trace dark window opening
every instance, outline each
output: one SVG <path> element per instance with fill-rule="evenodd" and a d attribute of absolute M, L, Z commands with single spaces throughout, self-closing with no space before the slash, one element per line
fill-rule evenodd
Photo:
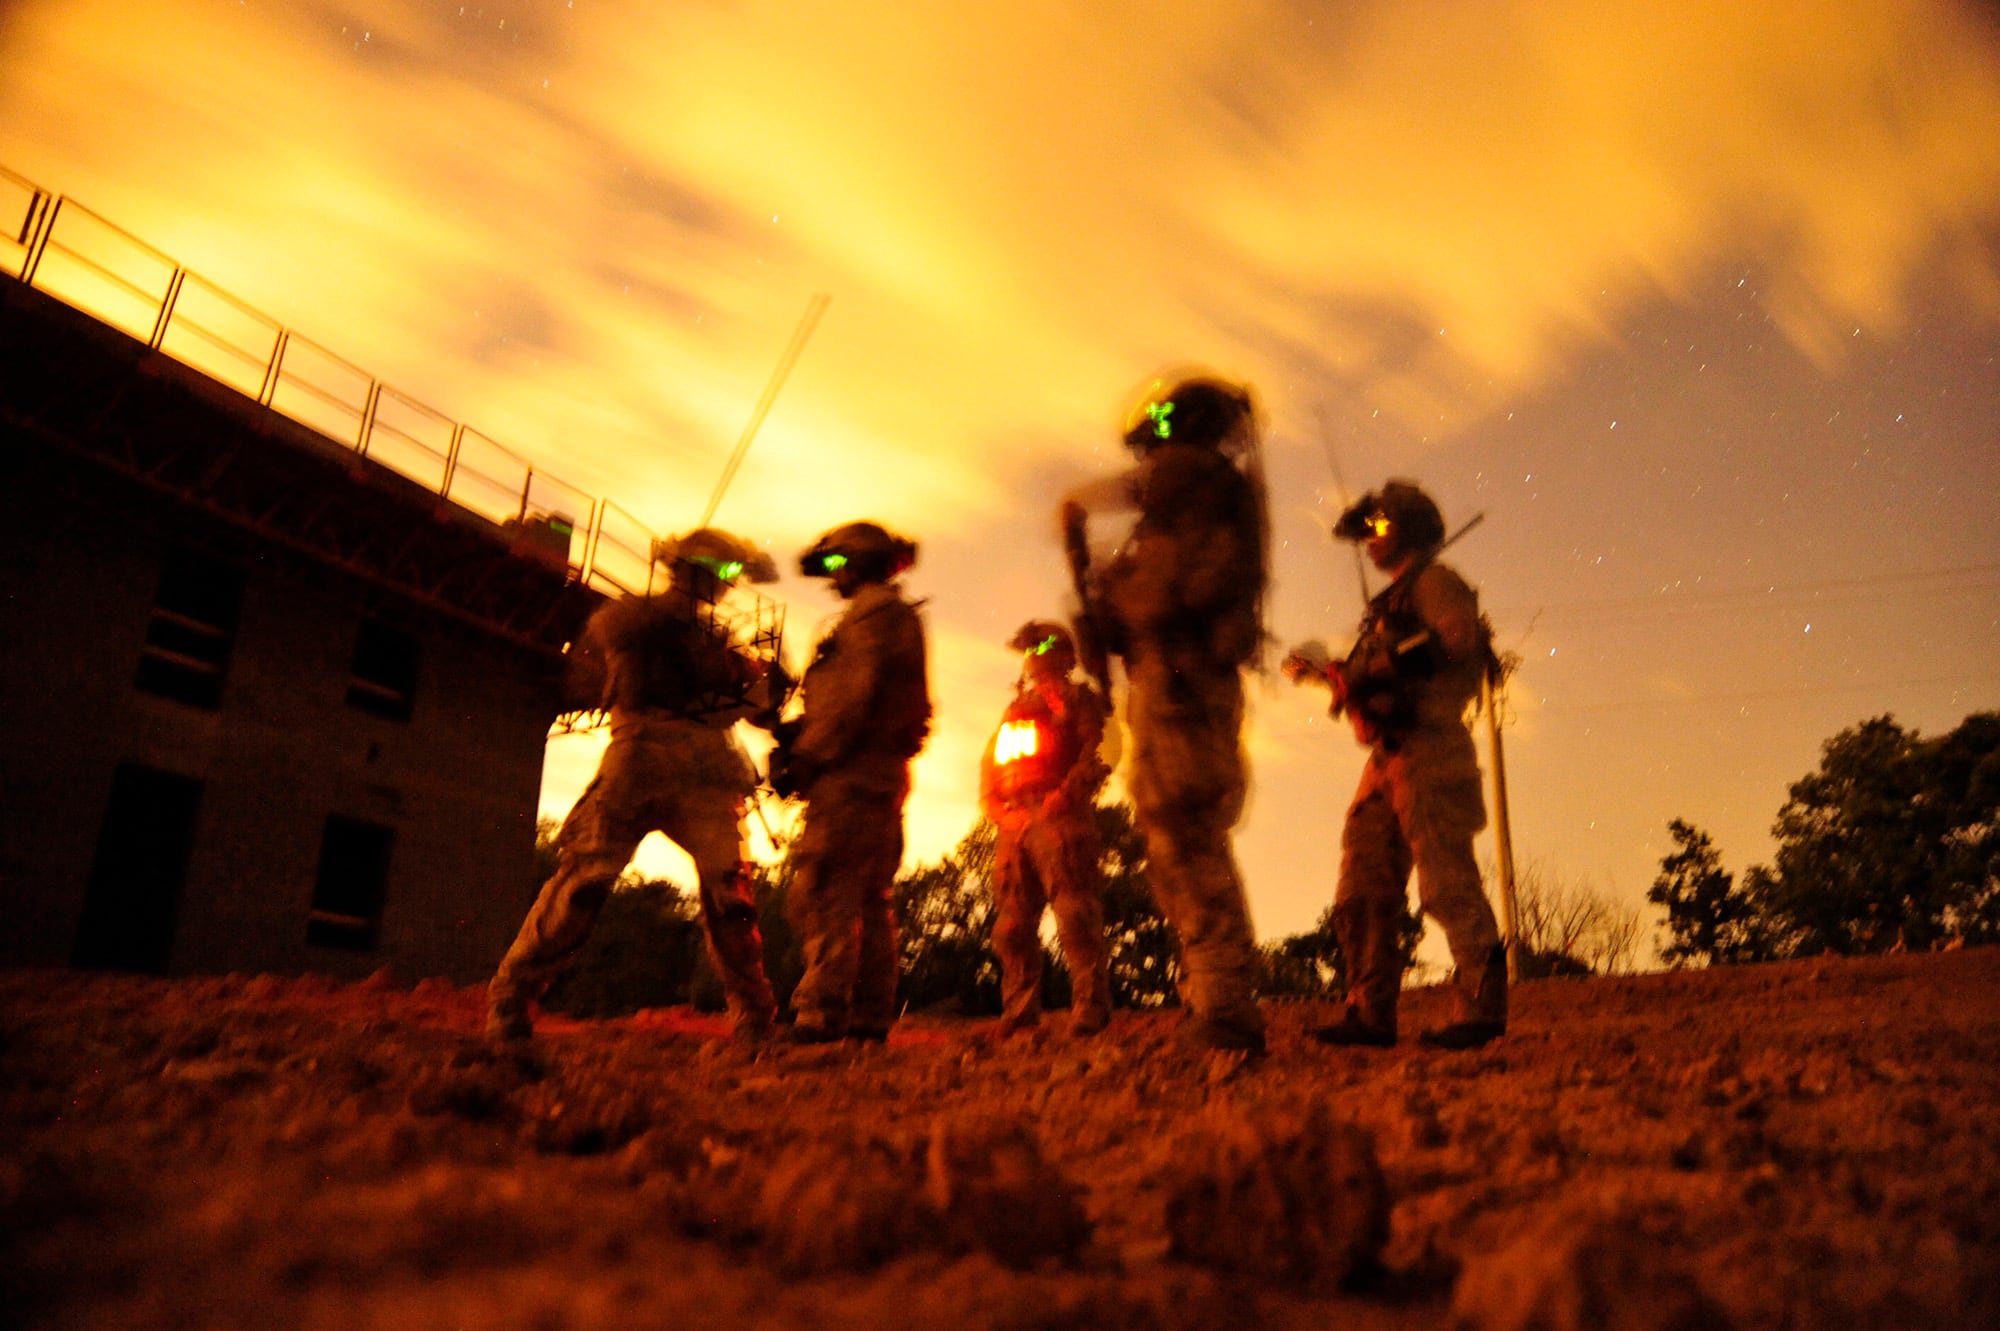
<path fill-rule="evenodd" d="M 408 721 L 411 715 L 418 669 L 419 643 L 413 635 L 374 620 L 364 620 L 359 627 L 346 699 L 348 703 L 389 719 Z"/>
<path fill-rule="evenodd" d="M 374 949 L 385 899 L 393 830 L 387 827 L 335 815 L 327 818 L 306 935 L 307 944 L 353 951 L 366 951 Z"/>
<path fill-rule="evenodd" d="M 238 624 L 244 586 L 243 571 L 190 549 L 172 549 L 167 553 L 135 680 L 141 690 L 201 707 L 214 708 L 220 706 L 225 672 Z"/>
<path fill-rule="evenodd" d="M 193 842 L 202 783 L 184 776 L 129 763 L 116 768 L 71 957 L 72 966 L 163 974 L 168 968 L 177 916 Z"/>

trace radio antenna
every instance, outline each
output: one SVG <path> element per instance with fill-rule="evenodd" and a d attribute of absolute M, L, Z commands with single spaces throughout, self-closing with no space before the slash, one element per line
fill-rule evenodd
<path fill-rule="evenodd" d="M 829 293 L 817 293 L 811 299 L 801 320 L 754 409 L 722 473 L 697 526 L 705 529 L 713 518 L 731 481 L 748 451 L 755 436 L 830 300 Z"/>

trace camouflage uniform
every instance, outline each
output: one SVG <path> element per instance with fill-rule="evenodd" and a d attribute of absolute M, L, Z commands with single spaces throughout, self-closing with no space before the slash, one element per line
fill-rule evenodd
<path fill-rule="evenodd" d="M 1248 480 L 1215 448 L 1170 442 L 1151 449 L 1132 477 L 1133 495 L 1141 513 L 1131 539 L 1100 577 L 1097 590 L 1112 651 L 1124 658 L 1128 684 L 1127 717 L 1132 743 L 1129 787 L 1138 823 L 1147 838 L 1149 879 L 1158 904 L 1182 941 L 1183 993 L 1216 1044 L 1261 1048 L 1263 1019 L 1255 1004 L 1256 949 L 1245 895 L 1230 844 L 1231 831 L 1243 811 L 1247 782 L 1239 738 L 1245 703 L 1240 671 L 1259 643 L 1257 604 L 1262 582 L 1262 500 Z"/>
<path fill-rule="evenodd" d="M 673 593 L 650 600 L 630 597 L 599 609 L 573 651 L 573 667 L 603 672 L 599 702 L 610 715 L 611 738 L 597 772 L 557 833 L 558 868 L 539 894 L 489 986 L 490 1026 L 496 1034 L 525 1035 L 527 1003 L 542 996 L 586 942 L 614 885 L 644 837 L 657 829 L 685 850 L 695 863 L 701 912 L 711 956 L 724 988 L 735 1030 L 755 1035 L 771 1028 L 775 1003 L 763 962 L 762 942 L 743 851 L 741 818 L 745 801 L 757 784 L 756 772 L 729 729 L 747 707 L 685 715 L 690 697 L 744 692 L 752 666 L 698 619 L 691 602 Z"/>
<path fill-rule="evenodd" d="M 1386 677 L 1389 644 L 1427 630 L 1438 649 L 1435 671 L 1402 682 L 1404 712 L 1373 745 L 1343 829 L 1342 860 L 1332 917 L 1348 968 L 1348 1008 L 1355 1022 L 1393 1037 L 1404 963 L 1397 941 L 1411 872 L 1416 871 L 1420 908 L 1441 925 L 1455 963 L 1458 1021 L 1505 1025 L 1507 1010 L 1504 953 L 1473 851 L 1473 836 L 1486 825 L 1481 776 L 1466 713 L 1478 692 L 1489 650 L 1475 592 L 1454 570 L 1421 559 L 1376 599 L 1346 668 L 1352 678 Z"/>
<path fill-rule="evenodd" d="M 922 619 L 894 584 L 875 582 L 860 587 L 830 634 L 821 642 L 801 684 L 805 707 L 786 761 L 807 804 L 803 829 L 792 850 L 791 912 L 804 946 L 805 972 L 793 996 L 800 1034 L 884 1036 L 894 1019 L 899 960 L 892 891 L 903 850 L 903 806 L 909 790 L 908 763 L 922 747 L 931 719 Z"/>
<path fill-rule="evenodd" d="M 998 910 L 992 943 L 1002 966 L 1003 1031 L 1020 1030 L 1038 1021 L 1043 958 L 1039 927 L 1045 904 L 1054 910 L 1064 957 L 1072 978 L 1072 1031 L 1082 1035 L 1104 1029 L 1110 1018 L 1110 998 L 1101 865 L 1102 844 L 1095 817 L 1096 796 L 1108 774 L 1099 753 L 1107 708 L 1095 689 L 1031 665 L 1019 697 L 1006 716 L 1032 720 L 1051 748 L 1045 766 L 1047 778 L 1016 789 L 990 743 L 981 770 L 981 807 L 997 828 L 992 884 Z"/>

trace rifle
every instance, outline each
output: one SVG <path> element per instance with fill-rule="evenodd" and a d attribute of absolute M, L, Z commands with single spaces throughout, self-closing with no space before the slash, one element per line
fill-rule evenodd
<path fill-rule="evenodd" d="M 1089 581 L 1090 555 L 1086 537 L 1087 514 L 1082 506 L 1072 501 L 1064 504 L 1061 513 L 1065 552 L 1078 605 L 1074 621 L 1074 635 L 1079 663 L 1108 702 L 1111 694 L 1107 641 Z"/>

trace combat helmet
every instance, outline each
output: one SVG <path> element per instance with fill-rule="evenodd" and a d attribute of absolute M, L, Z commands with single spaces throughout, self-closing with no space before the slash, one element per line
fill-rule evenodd
<path fill-rule="evenodd" d="M 743 577 L 754 583 L 771 583 L 777 579 L 777 568 L 770 555 L 730 532 L 715 527 L 702 527 L 680 536 L 657 540 L 653 546 L 654 561 L 683 562 L 703 568 L 727 584 Z"/>
<path fill-rule="evenodd" d="M 1332 531 L 1336 538 L 1360 543 L 1384 536 L 1392 538 L 1394 549 L 1400 554 L 1417 554 L 1434 549 L 1444 542 L 1445 525 L 1437 504 L 1413 481 L 1392 478 L 1378 491 L 1365 494 L 1340 515 Z"/>
<path fill-rule="evenodd" d="M 1044 620 L 1033 620 L 1022 625 L 1008 642 L 1010 647 L 1032 657 L 1066 659 L 1073 664 L 1077 658 L 1076 648 L 1070 631 L 1060 623 Z"/>
<path fill-rule="evenodd" d="M 799 559 L 800 572 L 806 577 L 829 577 L 842 568 L 852 566 L 865 580 L 883 581 L 896 576 L 915 564 L 917 543 L 892 534 L 876 522 L 858 521 L 842 525 L 823 534 Z"/>
<path fill-rule="evenodd" d="M 1128 416 L 1123 442 L 1140 455 L 1170 442 L 1220 448 L 1229 442 L 1246 420 L 1254 416 L 1254 402 L 1247 388 L 1206 376 L 1183 378 L 1169 388 L 1160 380 Z"/>

